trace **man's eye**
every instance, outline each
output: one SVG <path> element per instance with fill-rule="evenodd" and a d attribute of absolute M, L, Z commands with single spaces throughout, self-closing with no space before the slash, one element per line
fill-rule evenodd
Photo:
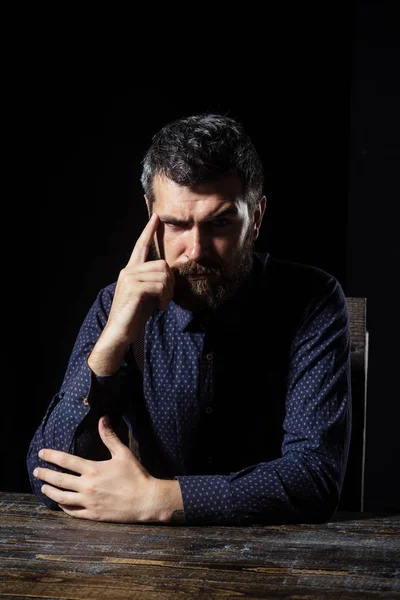
<path fill-rule="evenodd" d="M 184 228 L 182 227 L 184 226 L 176 223 L 166 222 L 164 222 L 164 226 L 165 225 L 169 228 L 173 230 L 176 230 Z"/>
<path fill-rule="evenodd" d="M 225 227 L 231 223 L 226 219 L 222 218 L 221 219 L 217 219 L 212 221 L 211 224 L 216 227 L 218 228 L 223 227 Z"/>

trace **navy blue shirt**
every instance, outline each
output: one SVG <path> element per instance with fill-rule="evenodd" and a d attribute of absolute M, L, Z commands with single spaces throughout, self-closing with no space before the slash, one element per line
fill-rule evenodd
<path fill-rule="evenodd" d="M 254 268 L 237 296 L 214 311 L 194 314 L 171 301 L 165 311 L 156 310 L 146 324 L 142 348 L 131 346 L 118 372 L 110 377 L 96 377 L 87 365 L 87 359 L 107 321 L 116 283 L 102 289 L 83 322 L 73 349 L 60 391 L 53 397 L 29 447 L 27 464 L 32 490 L 51 509 L 59 506 L 40 492 L 42 482 L 31 476 L 35 466 L 61 469 L 38 458 L 40 448 L 53 448 L 94 460 L 105 460 L 111 456 L 98 435 L 98 418 L 107 413 L 126 444 L 125 432 L 129 428 L 141 461 L 154 477 L 178 480 L 181 488 L 186 522 L 190 524 L 241 524 L 327 521 L 336 510 L 346 467 L 350 437 L 351 414 L 350 342 L 347 306 L 342 287 L 334 276 L 318 268 L 275 258 L 268 254 L 254 253 Z"/>

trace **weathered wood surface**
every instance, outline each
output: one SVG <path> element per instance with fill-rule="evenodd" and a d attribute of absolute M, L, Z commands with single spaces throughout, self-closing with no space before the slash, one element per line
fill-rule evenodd
<path fill-rule="evenodd" d="M 400 515 L 338 514 L 329 524 L 238 527 L 186 527 L 176 526 L 102 523 L 72 518 L 61 512 L 50 511 L 31 494 L 0 493 L 0 531 L 1 537 L 0 598 L 107 599 L 117 600 L 131 598 L 147 600 L 167 598 L 250 598 L 306 600 L 400 599 Z"/>

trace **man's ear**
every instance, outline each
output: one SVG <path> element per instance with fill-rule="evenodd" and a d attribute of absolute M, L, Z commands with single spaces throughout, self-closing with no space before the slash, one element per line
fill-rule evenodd
<path fill-rule="evenodd" d="M 151 204 L 146 194 L 144 194 L 144 196 L 147 208 L 149 219 L 151 216 L 152 212 L 151 208 Z"/>
<path fill-rule="evenodd" d="M 259 201 L 254 213 L 253 232 L 253 240 L 257 239 L 265 211 L 267 200 L 265 194 Z"/>

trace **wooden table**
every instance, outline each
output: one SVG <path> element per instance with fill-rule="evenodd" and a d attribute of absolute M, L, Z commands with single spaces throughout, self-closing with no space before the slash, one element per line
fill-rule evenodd
<path fill-rule="evenodd" d="M 237 527 L 200 527 L 104 523 L 75 519 L 61 512 L 50 511 L 31 494 L 0 493 L 1 562 L 0 567 L 0 598 L 122 599 L 205 598 L 251 598 L 304 600 L 337 599 L 400 599 L 400 515 L 375 515 L 363 513 L 340 513 L 329 524 Z"/>

